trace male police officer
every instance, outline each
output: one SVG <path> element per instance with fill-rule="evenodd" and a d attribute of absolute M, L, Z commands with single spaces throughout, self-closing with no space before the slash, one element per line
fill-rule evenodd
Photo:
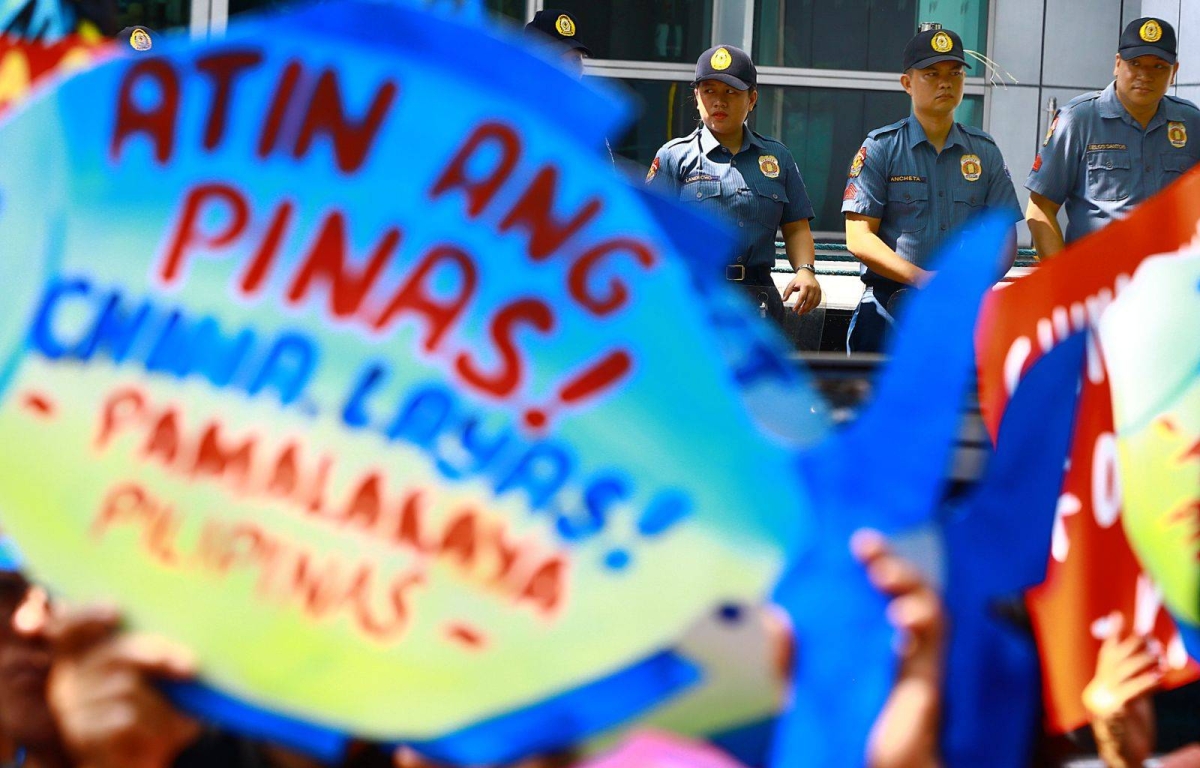
<path fill-rule="evenodd" d="M 1064 248 L 1064 237 L 1056 217 L 1065 202 L 1068 220 L 1065 242 L 1069 243 L 1128 213 L 1134 206 L 1164 188 L 1200 159 L 1200 139 L 1189 140 L 1200 128 L 1200 110 L 1191 102 L 1166 95 L 1177 71 L 1175 30 L 1166 21 L 1149 16 L 1132 21 L 1121 35 L 1114 67 L 1114 81 L 1105 90 L 1079 96 L 1067 104 L 1055 117 L 1025 185 L 1032 192 L 1026 215 L 1040 259 L 1051 256 Z"/>
<path fill-rule="evenodd" d="M 901 84 L 912 99 L 913 114 L 898 122 L 871 132 L 851 163 L 843 201 L 848 249 L 862 262 L 862 280 L 867 286 L 852 319 L 846 345 L 850 352 L 880 352 L 903 289 L 921 285 L 931 276 L 925 267 L 942 241 L 968 218 L 988 207 L 1003 210 L 1015 222 L 1022 219 L 1015 191 L 999 149 L 986 132 L 954 122 L 954 113 L 963 98 L 965 60 L 963 44 L 957 34 L 933 24 L 910 40 L 904 51 Z"/>
<path fill-rule="evenodd" d="M 525 32 L 536 38 L 549 40 L 559 44 L 564 65 L 579 77 L 583 77 L 583 59 L 592 57 L 591 50 L 577 38 L 577 24 L 573 16 L 565 11 L 553 9 L 544 9 L 537 12 L 525 28 Z"/>

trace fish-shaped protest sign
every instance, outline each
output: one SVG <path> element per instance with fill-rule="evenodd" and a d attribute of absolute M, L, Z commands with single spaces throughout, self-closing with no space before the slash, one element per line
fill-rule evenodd
<path fill-rule="evenodd" d="M 1109 375 L 1121 471 L 1124 511 L 1120 522 L 1141 565 L 1152 578 L 1177 625 L 1181 647 L 1167 652 L 1177 656 L 1184 648 L 1193 659 L 1200 658 L 1200 403 L 1200 348 L 1195 335 L 1200 325 L 1200 252 L 1193 243 L 1178 253 L 1151 257 L 1141 263 L 1130 283 L 1104 312 L 1097 329 Z"/>
<path fill-rule="evenodd" d="M 825 410 L 771 337 L 716 278 L 725 236 L 621 180 L 598 148 L 629 114 L 623 100 L 579 84 L 552 64 L 478 29 L 403 6 L 343 2 L 237 26 L 220 43 L 158 43 L 154 55 L 109 62 L 65 83 L 0 128 L 0 145 L 20 148 L 0 168 L 0 251 L 8 287 L 0 329 L 0 510 L 37 576 L 76 600 L 119 596 L 132 625 L 166 633 L 196 650 L 206 682 L 246 702 L 304 721 L 377 739 L 433 739 L 613 674 L 671 645 L 683 628 L 715 603 L 761 599 L 805 530 L 805 499 L 744 478 L 789 476 L 795 444 L 757 430 L 747 402 L 775 388 L 801 403 L 791 420 L 811 442 L 826 430 Z"/>
<path fill-rule="evenodd" d="M 955 241 L 937 278 L 911 304 L 917 330 L 899 348 L 874 414 L 834 441 L 826 408 L 773 333 L 718 276 L 730 241 L 722 230 L 618 177 L 602 146 L 630 117 L 625 99 L 572 77 L 497 33 L 406 5 L 350 1 L 235 24 L 221 41 L 157 40 L 151 55 L 109 61 L 38 97 L 0 127 L 0 145 L 22 148 L 0 166 L 0 258 L 8 286 L 0 320 L 0 512 L 34 576 L 71 600 L 118 599 L 131 627 L 165 634 L 195 651 L 204 687 L 176 689 L 178 701 L 256 732 L 332 752 L 339 734 L 411 742 L 435 758 L 466 764 L 506 760 L 597 732 L 687 686 L 701 673 L 671 649 L 687 626 L 717 605 L 762 601 L 787 571 L 784 606 L 795 612 L 804 662 L 795 672 L 807 706 L 788 722 L 777 764 L 790 765 L 814 728 L 831 746 L 813 765 L 853 764 L 891 683 L 891 641 L 881 602 L 844 549 L 858 523 L 893 532 L 926 520 L 937 499 L 970 364 L 970 328 L 1011 224 L 989 218 Z M 854 470 L 873 428 L 921 418 L 904 454 L 877 453 Z M 834 624 L 870 640 L 856 648 L 826 631 L 822 610 L 834 595 Z M 911 476 L 900 493 L 878 480 L 891 468 Z M 916 391 L 930 397 L 920 410 L 898 408 Z M 860 687 L 848 691 L 842 670 L 862 670 Z"/>

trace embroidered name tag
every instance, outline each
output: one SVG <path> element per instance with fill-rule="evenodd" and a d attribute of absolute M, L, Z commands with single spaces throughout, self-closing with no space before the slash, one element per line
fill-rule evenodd
<path fill-rule="evenodd" d="M 694 173 L 685 178 L 683 184 L 688 184 L 707 181 L 719 181 L 719 177 L 715 175 L 705 173 L 701 173 Z"/>
<path fill-rule="evenodd" d="M 1089 144 L 1086 149 L 1087 152 L 1115 150 L 1127 150 L 1127 145 L 1114 143 L 1110 143 L 1106 144 Z"/>
<path fill-rule="evenodd" d="M 926 177 L 914 175 L 898 175 L 889 177 L 889 182 L 916 182 L 923 183 L 927 181 Z"/>

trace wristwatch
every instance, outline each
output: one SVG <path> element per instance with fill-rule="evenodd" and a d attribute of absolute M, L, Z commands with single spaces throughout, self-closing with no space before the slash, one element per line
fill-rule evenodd
<path fill-rule="evenodd" d="M 812 264 L 802 264 L 795 267 L 795 271 L 803 270 L 807 270 L 811 272 L 815 275 L 816 273 L 815 266 Z"/>

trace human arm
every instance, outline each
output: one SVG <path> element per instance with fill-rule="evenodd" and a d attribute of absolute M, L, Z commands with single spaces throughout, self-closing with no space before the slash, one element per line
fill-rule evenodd
<path fill-rule="evenodd" d="M 785 303 L 792 294 L 797 294 L 795 309 L 797 314 L 804 314 L 819 306 L 822 296 L 822 290 L 814 272 L 804 267 L 813 267 L 815 263 L 815 246 L 811 231 L 809 220 L 805 218 L 797 221 L 782 223 L 781 228 L 786 255 L 795 272 L 792 279 L 783 291 L 782 297 Z"/>
<path fill-rule="evenodd" d="M 1156 730 L 1153 708 L 1148 694 L 1158 687 L 1163 677 L 1162 660 L 1147 638 L 1131 633 L 1123 633 L 1123 617 L 1117 612 L 1110 616 L 1112 631 L 1104 640 L 1098 653 L 1095 676 L 1084 689 L 1082 699 L 1091 723 L 1101 758 L 1109 768 L 1129 768 L 1142 765 L 1154 749 Z"/>
<path fill-rule="evenodd" d="M 875 273 L 892 280 L 910 285 L 921 286 L 931 278 L 933 273 L 903 259 L 877 235 L 881 219 L 847 211 L 845 218 L 847 249 Z"/>
<path fill-rule="evenodd" d="M 194 664 L 187 651 L 159 637 L 136 633 L 118 633 L 119 618 L 114 611 L 96 607 L 60 609 L 51 621 L 50 633 L 54 643 L 54 655 L 47 695 L 65 744 L 75 758 L 77 768 L 168 768 L 182 751 L 202 735 L 200 723 L 176 710 L 152 683 L 155 678 L 182 679 L 194 675 Z"/>
<path fill-rule="evenodd" d="M 665 145 L 659 149 L 647 171 L 645 182 L 646 186 L 666 195 L 678 195 L 680 185 L 672 156 Z"/>
<path fill-rule="evenodd" d="M 940 598 L 914 565 L 895 554 L 881 534 L 871 530 L 859 530 L 851 539 L 851 552 L 862 565 L 872 585 L 891 598 L 886 610 L 888 621 L 900 632 L 899 667 L 893 689 L 876 720 L 868 740 L 867 768 L 931 768 L 942 764 L 938 745 L 945 632 L 945 615 Z"/>
<path fill-rule="evenodd" d="M 1057 218 L 1057 214 L 1061 206 L 1043 195 L 1031 191 L 1025 215 L 1039 260 L 1044 260 L 1053 256 L 1065 247 L 1064 238 Z"/>
<path fill-rule="evenodd" d="M 1080 126 L 1074 109 L 1067 108 L 1058 112 L 1052 121 L 1049 130 L 1025 183 L 1031 195 L 1025 215 L 1039 260 L 1050 258 L 1065 247 L 1065 240 L 1057 218 L 1059 210 L 1076 184 L 1083 151 L 1081 144 Z"/>

